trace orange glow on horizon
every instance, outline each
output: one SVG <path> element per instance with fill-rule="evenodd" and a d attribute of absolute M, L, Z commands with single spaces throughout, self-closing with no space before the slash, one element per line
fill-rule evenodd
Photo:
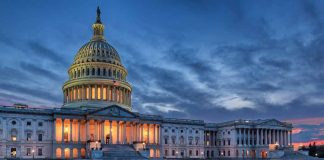
<path fill-rule="evenodd" d="M 308 147 L 310 143 L 313 144 L 315 142 L 316 145 L 324 145 L 324 140 L 311 140 L 313 141 L 303 142 L 294 142 L 293 145 L 295 147 L 299 147 L 304 146 Z"/>

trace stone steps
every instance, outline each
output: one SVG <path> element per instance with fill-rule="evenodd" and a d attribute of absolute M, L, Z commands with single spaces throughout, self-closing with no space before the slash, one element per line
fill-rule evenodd
<path fill-rule="evenodd" d="M 103 155 L 103 159 L 112 160 L 143 160 L 147 158 L 142 157 L 132 146 L 123 144 L 118 144 L 114 145 L 108 144 L 106 144 L 102 146 Z"/>

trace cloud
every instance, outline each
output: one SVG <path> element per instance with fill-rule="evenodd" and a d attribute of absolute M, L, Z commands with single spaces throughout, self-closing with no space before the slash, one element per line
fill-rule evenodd
<path fill-rule="evenodd" d="M 40 57 L 41 58 L 49 60 L 54 63 L 64 65 L 62 66 L 67 66 L 69 64 L 66 59 L 59 54 L 43 45 L 37 42 L 28 42 L 28 45 L 31 50 L 31 54 L 33 54 Z"/>
<path fill-rule="evenodd" d="M 229 110 L 235 110 L 245 108 L 249 108 L 254 109 L 256 107 L 254 103 L 255 102 L 249 101 L 251 100 L 243 99 L 243 98 L 236 95 L 231 95 L 229 96 L 221 97 L 214 100 L 214 104 L 217 105 L 221 106 Z"/>
<path fill-rule="evenodd" d="M 295 93 L 287 91 L 278 91 L 276 92 L 266 93 L 265 96 L 265 101 L 270 104 L 275 105 L 285 105 L 292 102 L 294 100 L 299 96 Z"/>

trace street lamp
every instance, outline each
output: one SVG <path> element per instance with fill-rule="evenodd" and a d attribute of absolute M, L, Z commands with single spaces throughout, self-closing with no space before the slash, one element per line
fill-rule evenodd
<path fill-rule="evenodd" d="M 319 155 L 316 153 L 315 156 L 316 157 Z"/>
<path fill-rule="evenodd" d="M 96 149 L 98 149 L 97 145 L 98 143 L 98 141 L 94 142 L 96 143 Z"/>
<path fill-rule="evenodd" d="M 35 150 L 33 149 L 32 148 L 33 160 L 34 158 L 34 154 Z"/>

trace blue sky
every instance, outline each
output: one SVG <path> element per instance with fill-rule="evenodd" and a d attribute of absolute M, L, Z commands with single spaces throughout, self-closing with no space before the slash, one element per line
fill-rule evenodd
<path fill-rule="evenodd" d="M 209 122 L 217 122 L 243 118 L 245 119 L 272 118 L 293 122 L 296 128 L 304 128 L 294 135 L 297 141 L 324 139 L 324 38 L 324 1 L 274 0 L 270 1 L 192 0 L 148 0 L 70 1 L 34 0 L 30 1 L 18 0 L 2 0 L 0 5 L 0 101 L 4 106 L 19 102 L 28 104 L 35 107 L 60 107 L 62 103 L 62 84 L 68 79 L 67 70 L 79 48 L 91 38 L 91 24 L 95 21 L 96 7 L 100 5 L 102 12 L 102 20 L 105 25 L 105 36 L 109 43 L 117 49 L 128 72 L 128 80 L 133 86 L 133 106 L 136 111 L 151 114 L 161 114 L 167 117 L 202 119 Z M 315 123 L 308 123 L 312 117 Z"/>

